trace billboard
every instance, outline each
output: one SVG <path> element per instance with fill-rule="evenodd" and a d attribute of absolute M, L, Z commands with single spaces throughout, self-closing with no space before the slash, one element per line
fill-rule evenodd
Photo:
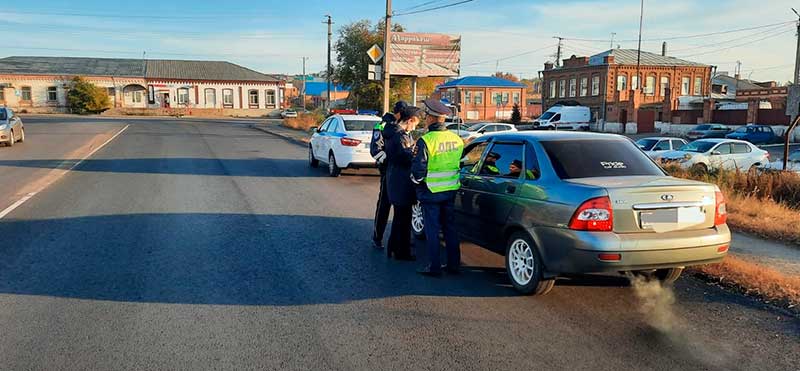
<path fill-rule="evenodd" d="M 390 74 L 397 76 L 438 77 L 448 77 L 460 75 L 461 37 L 443 34 L 425 33 L 408 33 L 396 32 L 391 34 L 391 57 Z"/>

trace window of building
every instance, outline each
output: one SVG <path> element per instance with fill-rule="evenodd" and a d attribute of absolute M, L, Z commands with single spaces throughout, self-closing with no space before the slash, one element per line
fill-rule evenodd
<path fill-rule="evenodd" d="M 596 76 L 592 76 L 592 96 L 598 96 L 600 93 L 600 76 L 598 75 L 594 75 Z"/>
<path fill-rule="evenodd" d="M 478 105 L 483 104 L 483 92 L 475 92 L 475 104 Z"/>
<path fill-rule="evenodd" d="M 520 92 L 514 92 L 513 95 L 513 103 L 515 104 L 519 104 L 520 102 L 520 96 L 521 96 Z"/>
<path fill-rule="evenodd" d="M 633 75 L 631 79 L 631 89 L 634 90 L 638 90 L 640 87 L 640 76 L 636 75 Z"/>
<path fill-rule="evenodd" d="M 681 84 L 681 94 L 682 96 L 686 96 L 690 94 L 690 88 L 691 78 L 689 77 L 682 77 Z"/>
<path fill-rule="evenodd" d="M 251 108 L 258 108 L 259 104 L 259 98 L 258 91 L 256 90 L 249 90 L 248 95 L 248 102 Z"/>
<path fill-rule="evenodd" d="M 665 97 L 667 92 L 667 88 L 668 90 L 670 86 L 670 78 L 667 76 L 662 76 L 660 80 L 660 95 L 661 97 Z"/>
<path fill-rule="evenodd" d="M 108 87 L 107 89 L 107 93 L 109 97 L 115 97 L 116 93 L 115 94 L 116 90 L 114 87 Z"/>
<path fill-rule="evenodd" d="M 231 89 L 223 89 L 223 94 L 222 92 L 223 98 L 223 105 L 226 107 L 233 107 L 234 101 L 233 94 L 233 90 Z"/>
<path fill-rule="evenodd" d="M 617 90 L 620 91 L 626 91 L 627 89 L 627 76 L 625 75 L 619 75 L 617 78 Z"/>
<path fill-rule="evenodd" d="M 703 95 L 702 87 L 703 83 L 703 78 L 701 77 L 696 77 L 694 80 L 694 95 L 697 96 Z"/>
<path fill-rule="evenodd" d="M 472 104 L 472 92 L 470 91 L 466 91 L 464 92 L 465 100 L 465 104 L 470 105 Z"/>
<path fill-rule="evenodd" d="M 47 88 L 47 99 L 49 102 L 53 102 L 57 101 L 58 97 L 57 91 L 57 87 L 53 86 Z"/>
<path fill-rule="evenodd" d="M 276 105 L 276 94 L 275 90 L 267 90 L 266 92 L 265 99 L 265 103 L 268 109 L 269 108 L 274 108 Z"/>
<path fill-rule="evenodd" d="M 189 89 L 187 88 L 180 88 L 178 89 L 177 90 L 177 102 L 180 106 L 180 104 L 187 105 L 189 102 Z"/>
<path fill-rule="evenodd" d="M 204 90 L 204 94 L 205 102 L 206 106 L 215 107 L 216 107 L 216 90 L 212 88 L 207 88 Z"/>
<path fill-rule="evenodd" d="M 575 97 L 577 93 L 577 79 L 575 78 L 571 78 L 569 82 L 569 97 Z"/>
<path fill-rule="evenodd" d="M 21 100 L 26 101 L 30 101 L 32 100 L 31 87 L 22 87 L 21 90 Z"/>
<path fill-rule="evenodd" d="M 586 77 L 581 77 L 580 84 L 580 97 L 584 97 L 588 95 L 588 78 Z"/>
<path fill-rule="evenodd" d="M 552 98 L 556 98 L 556 81 L 550 81 L 550 90 L 549 97 Z"/>
<path fill-rule="evenodd" d="M 646 79 L 644 89 L 645 94 L 649 96 L 653 96 L 655 92 L 656 77 L 653 75 L 651 75 L 646 77 Z"/>
<path fill-rule="evenodd" d="M 142 103 L 143 99 L 143 92 L 141 91 L 136 91 L 132 92 L 132 102 L 135 103 Z"/>
<path fill-rule="evenodd" d="M 0 87 L 0 101 L 4 101 L 5 100 L 5 96 L 4 91 L 2 87 Z"/>
<path fill-rule="evenodd" d="M 508 92 L 504 92 L 503 94 L 502 92 L 502 104 L 504 105 L 509 103 L 509 94 Z"/>
<path fill-rule="evenodd" d="M 561 79 L 559 83 L 559 97 L 564 98 L 562 97 L 566 97 L 566 80 Z"/>

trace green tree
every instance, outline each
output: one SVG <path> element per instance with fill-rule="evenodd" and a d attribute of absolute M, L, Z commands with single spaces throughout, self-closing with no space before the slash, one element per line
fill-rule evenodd
<path fill-rule="evenodd" d="M 511 123 L 515 124 L 519 124 L 522 120 L 521 113 L 519 105 L 515 103 L 512 108 Z"/>
<path fill-rule="evenodd" d="M 99 113 L 109 109 L 111 105 L 109 97 L 105 89 L 99 87 L 91 83 L 80 77 L 75 77 L 72 81 L 72 85 L 68 93 L 68 101 L 71 111 L 78 114 Z"/>
<path fill-rule="evenodd" d="M 373 109 L 382 109 L 382 86 L 380 81 L 371 81 L 367 79 L 368 67 L 371 62 L 365 52 L 375 43 L 383 49 L 383 22 L 374 25 L 368 20 L 361 20 L 344 26 L 338 30 L 338 39 L 335 44 L 337 55 L 333 73 L 334 80 L 348 87 L 351 93 L 347 101 L 353 107 Z M 392 88 L 402 85 L 402 79 L 395 78 L 392 82 Z M 395 32 L 404 32 L 402 25 L 396 24 L 391 28 Z"/>

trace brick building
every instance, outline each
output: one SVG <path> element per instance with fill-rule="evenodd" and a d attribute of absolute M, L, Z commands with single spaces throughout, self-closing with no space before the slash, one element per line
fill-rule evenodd
<path fill-rule="evenodd" d="M 526 106 L 525 102 L 526 88 L 524 84 L 496 77 L 469 76 L 453 80 L 438 86 L 432 97 L 446 100 L 460 108 L 458 114 L 462 119 L 471 121 L 482 120 L 496 120 L 509 119 L 512 113 L 513 105 L 518 103 L 523 118 L 526 114 Z"/>
<path fill-rule="evenodd" d="M 131 112 L 151 110 L 169 111 L 178 109 L 220 115 L 264 116 L 283 107 L 285 82 L 273 76 L 260 73 L 229 62 L 219 61 L 152 60 L 128 59 L 50 57 L 9 57 L 0 59 L 0 104 L 22 111 L 35 112 L 64 112 L 68 110 L 67 95 L 72 79 L 79 76 L 107 90 L 114 110 Z"/>
<path fill-rule="evenodd" d="M 593 120 L 620 123 L 637 122 L 640 112 L 651 120 L 664 121 L 671 121 L 682 102 L 694 102 L 698 104 L 702 115 L 703 98 L 708 96 L 710 87 L 711 66 L 657 54 L 642 51 L 638 78 L 636 73 L 637 69 L 637 50 L 627 49 L 613 49 L 590 57 L 573 56 L 563 61 L 563 67 L 556 67 L 551 63 L 546 63 L 543 73 L 544 86 L 543 97 L 543 105 L 545 110 L 558 103 L 578 104 L 590 107 Z M 639 90 L 640 82 L 644 83 Z"/>

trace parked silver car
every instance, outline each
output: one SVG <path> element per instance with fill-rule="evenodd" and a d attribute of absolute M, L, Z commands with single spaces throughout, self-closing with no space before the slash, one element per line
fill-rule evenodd
<path fill-rule="evenodd" d="M 24 142 L 25 138 L 24 126 L 21 118 L 15 114 L 10 108 L 0 108 L 0 143 L 3 143 L 7 146 L 12 146 L 16 143 Z"/>

